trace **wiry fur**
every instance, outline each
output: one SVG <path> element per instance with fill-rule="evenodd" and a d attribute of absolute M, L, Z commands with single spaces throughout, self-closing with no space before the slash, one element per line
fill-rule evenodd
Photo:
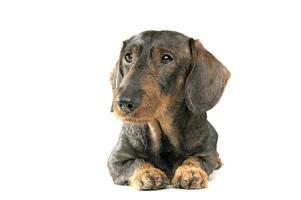
<path fill-rule="evenodd" d="M 169 31 L 147 31 L 134 36 L 124 42 L 119 59 L 113 72 L 111 80 L 113 92 L 113 98 L 112 109 L 124 122 L 118 142 L 110 156 L 108 163 L 109 170 L 115 184 L 125 185 L 129 184 L 140 190 L 155 189 L 162 189 L 170 180 L 174 187 L 189 189 L 194 189 L 207 187 L 208 176 L 216 169 L 220 168 L 221 162 L 216 149 L 218 136 L 214 128 L 207 120 L 206 112 L 217 104 L 223 92 L 230 75 L 229 71 L 210 53 L 203 47 L 201 43 L 180 33 Z M 117 105 L 116 100 L 121 95 L 126 95 L 130 98 L 134 96 L 139 99 L 140 104 L 134 111 L 129 113 L 125 112 Z M 159 61 L 164 53 L 172 54 L 174 60 L 168 64 L 163 64 Z M 134 58 L 130 64 L 124 61 L 125 52 L 130 52 Z"/>

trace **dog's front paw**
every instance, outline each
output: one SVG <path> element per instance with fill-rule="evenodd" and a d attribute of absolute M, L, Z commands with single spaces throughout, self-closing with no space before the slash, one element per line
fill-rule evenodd
<path fill-rule="evenodd" d="M 185 165 L 185 164 L 178 167 L 172 180 L 172 185 L 177 188 L 190 189 L 199 189 L 206 188 L 208 184 L 208 177 L 206 173 L 200 166 L 194 165 Z"/>
<path fill-rule="evenodd" d="M 144 164 L 135 170 L 134 174 L 130 177 L 129 181 L 130 185 L 139 190 L 155 190 L 165 188 L 168 183 L 168 179 L 166 175 L 160 170 L 156 168 L 150 164 Z"/>

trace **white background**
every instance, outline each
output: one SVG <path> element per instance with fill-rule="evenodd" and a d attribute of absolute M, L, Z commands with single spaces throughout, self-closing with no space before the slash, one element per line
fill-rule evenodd
<path fill-rule="evenodd" d="M 4 1 L 0 2 L 0 199 L 125 199 L 153 199 L 157 198 L 174 199 L 198 198 L 203 199 L 236 199 L 273 198 L 300 199 L 300 180 L 301 176 L 300 147 L 300 88 L 301 16 L 298 1 L 188 1 L 130 1 L 68 1 L 64 0 L 40 1 Z M 121 122 L 110 112 L 111 90 L 109 83 L 109 75 L 117 59 L 122 41 L 137 33 L 148 29 L 161 30 L 175 30 L 201 40 L 205 47 L 227 66 L 232 75 L 224 94 L 219 104 L 208 113 L 208 117 L 219 133 L 218 149 L 225 164 L 220 170 L 213 174 L 208 189 L 189 191 L 170 189 L 153 192 L 137 192 L 131 188 L 113 185 L 106 166 L 107 159 L 118 138 Z"/>

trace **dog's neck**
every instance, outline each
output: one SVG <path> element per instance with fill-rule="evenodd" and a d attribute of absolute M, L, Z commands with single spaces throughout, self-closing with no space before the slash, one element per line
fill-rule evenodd
<path fill-rule="evenodd" d="M 185 129 L 188 121 L 191 116 L 191 112 L 188 109 L 184 101 L 178 104 L 175 104 L 171 107 L 166 109 L 162 114 L 151 122 L 149 124 L 151 131 L 152 138 L 154 142 L 153 148 L 157 151 L 161 142 L 160 142 L 163 134 L 167 137 L 172 145 L 177 149 L 179 149 L 180 145 L 180 141 L 183 141 L 183 132 Z"/>

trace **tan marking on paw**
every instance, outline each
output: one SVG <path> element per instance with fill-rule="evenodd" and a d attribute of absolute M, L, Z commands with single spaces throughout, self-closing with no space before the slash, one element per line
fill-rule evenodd
<path fill-rule="evenodd" d="M 182 165 L 178 167 L 172 180 L 172 185 L 177 188 L 188 189 L 199 189 L 206 188 L 208 185 L 208 176 L 204 170 L 201 167 L 199 163 L 191 158 L 185 160 Z"/>
<path fill-rule="evenodd" d="M 129 179 L 129 184 L 138 190 L 155 190 L 165 188 L 168 183 L 168 179 L 166 175 L 161 170 L 156 168 L 150 164 L 146 163 L 136 169 L 134 173 Z"/>

